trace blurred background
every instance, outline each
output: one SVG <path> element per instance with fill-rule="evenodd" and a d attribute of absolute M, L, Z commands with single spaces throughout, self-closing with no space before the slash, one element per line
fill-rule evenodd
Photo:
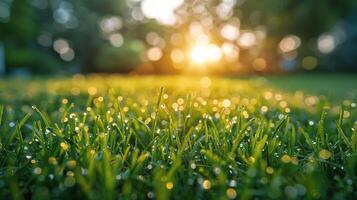
<path fill-rule="evenodd" d="M 214 74 L 258 74 L 308 72 L 357 72 L 357 0 L 351 0 L 191 0 L 0 0 L 0 74 L 11 75 L 91 73 L 95 72 L 108 73 L 157 74 L 209 73 Z"/>

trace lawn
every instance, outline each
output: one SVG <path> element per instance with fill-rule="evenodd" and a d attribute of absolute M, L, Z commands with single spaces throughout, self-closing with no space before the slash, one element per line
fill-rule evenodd
<path fill-rule="evenodd" d="M 353 199 L 357 197 L 357 75 L 307 75 L 228 78 L 167 76 L 159 77 L 85 76 L 77 75 L 71 78 L 40 78 L 24 79 L 8 78 L 0 81 L 0 199 L 164 199 Z"/>

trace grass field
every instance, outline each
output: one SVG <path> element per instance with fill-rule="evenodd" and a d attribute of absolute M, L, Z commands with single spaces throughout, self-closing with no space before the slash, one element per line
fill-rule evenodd
<path fill-rule="evenodd" d="M 159 77 L 75 76 L 71 78 L 4 79 L 0 81 L 0 199 L 193 199 L 357 199 L 357 75 L 297 75 L 281 77 L 216 78 L 200 77 Z"/>

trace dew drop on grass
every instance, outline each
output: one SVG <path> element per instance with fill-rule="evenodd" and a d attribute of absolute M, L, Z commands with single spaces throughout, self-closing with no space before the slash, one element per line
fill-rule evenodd
<path fill-rule="evenodd" d="M 295 187 L 291 186 L 286 186 L 284 190 L 285 193 L 288 197 L 293 199 L 297 197 L 296 196 L 298 195 L 298 192 Z"/>
<path fill-rule="evenodd" d="M 151 192 L 151 191 L 147 193 L 147 197 L 151 199 L 153 199 L 155 196 L 154 192 Z"/>
<path fill-rule="evenodd" d="M 167 182 L 166 185 L 166 189 L 171 190 L 172 190 L 172 189 L 174 186 L 175 185 L 171 182 Z"/>
<path fill-rule="evenodd" d="M 206 190 L 209 190 L 211 187 L 211 182 L 208 180 L 204 180 L 202 183 L 202 188 Z"/>
<path fill-rule="evenodd" d="M 226 194 L 229 199 L 235 199 L 237 195 L 236 191 L 232 188 L 229 188 L 226 190 Z"/>
<path fill-rule="evenodd" d="M 297 184 L 294 186 L 297 191 L 297 193 L 300 197 L 301 196 L 305 195 L 306 191 L 305 185 L 304 187 L 302 184 Z"/>
<path fill-rule="evenodd" d="M 49 174 L 48 177 L 51 181 L 52 180 L 54 179 L 54 175 L 53 174 Z"/>
<path fill-rule="evenodd" d="M 281 114 L 278 115 L 279 120 L 282 120 L 283 119 L 285 115 Z"/>
<path fill-rule="evenodd" d="M 9 125 L 10 127 L 14 127 L 15 125 L 15 123 L 14 122 L 10 122 Z"/>
<path fill-rule="evenodd" d="M 234 180 L 230 180 L 229 182 L 229 186 L 232 187 L 236 187 L 237 186 L 237 182 Z"/>
<path fill-rule="evenodd" d="M 260 180 L 261 183 L 263 184 L 267 184 L 268 182 L 268 181 L 267 177 L 262 177 Z"/>
<path fill-rule="evenodd" d="M 76 182 L 74 177 L 70 176 L 68 177 L 66 177 L 64 181 L 64 185 L 67 187 L 71 187 L 75 185 L 75 181 Z"/>
<path fill-rule="evenodd" d="M 116 175 L 115 179 L 117 180 L 121 180 L 122 178 L 121 174 L 117 174 L 119 175 Z"/>
<path fill-rule="evenodd" d="M 40 167 L 36 167 L 36 169 L 35 167 L 33 171 L 34 173 L 34 174 L 38 175 L 42 173 L 42 169 Z"/>

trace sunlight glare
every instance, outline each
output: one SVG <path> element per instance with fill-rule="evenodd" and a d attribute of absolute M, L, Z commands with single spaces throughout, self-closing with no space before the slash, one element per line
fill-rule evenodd
<path fill-rule="evenodd" d="M 199 46 L 197 46 L 193 47 L 190 53 L 191 58 L 192 60 L 193 61 L 198 64 L 203 64 L 208 58 L 208 57 L 205 46 L 201 45 Z"/>
<path fill-rule="evenodd" d="M 221 29 L 220 33 L 222 37 L 228 40 L 234 41 L 238 39 L 239 35 L 240 34 L 239 29 L 238 27 L 231 24 L 227 24 L 225 25 L 221 28 Z"/>
<path fill-rule="evenodd" d="M 182 5 L 184 1 L 182 0 L 169 0 L 171 1 L 163 0 L 143 0 L 141 3 L 141 9 L 144 15 L 148 18 L 156 19 L 159 22 L 166 25 L 174 25 L 177 21 L 177 17 L 175 13 L 175 11 L 178 7 Z"/>
<path fill-rule="evenodd" d="M 223 54 L 221 50 L 217 45 L 213 44 L 203 45 L 205 44 L 201 44 L 193 47 L 190 52 L 190 57 L 193 62 L 197 64 L 202 64 L 211 62 L 215 62 L 219 61 L 222 57 Z"/>
<path fill-rule="evenodd" d="M 238 59 L 239 55 L 239 49 L 235 44 L 227 42 L 226 42 L 224 43 L 223 43 L 221 47 L 222 51 L 224 54 L 225 58 L 228 62 L 232 62 Z"/>

